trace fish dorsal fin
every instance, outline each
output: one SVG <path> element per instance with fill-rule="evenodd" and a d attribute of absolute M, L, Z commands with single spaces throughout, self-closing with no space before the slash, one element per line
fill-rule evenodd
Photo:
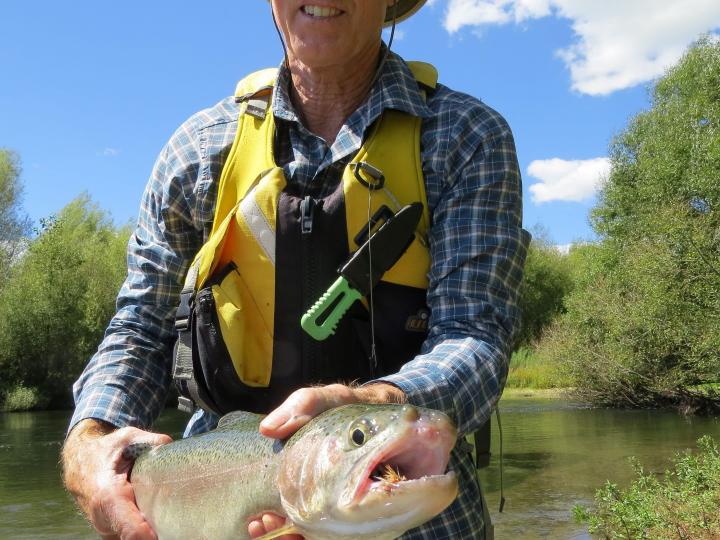
<path fill-rule="evenodd" d="M 266 534 L 255 539 L 256 540 L 270 540 L 286 534 L 300 534 L 300 530 L 292 523 L 288 523 L 283 527 L 274 530 Z"/>
<path fill-rule="evenodd" d="M 259 423 L 263 416 L 254 413 L 243 411 L 233 411 L 221 417 L 217 425 L 217 429 L 225 429 L 241 423 Z"/>

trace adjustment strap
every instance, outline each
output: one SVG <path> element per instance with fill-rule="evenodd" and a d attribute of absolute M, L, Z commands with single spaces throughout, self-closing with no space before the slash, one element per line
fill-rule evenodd
<path fill-rule="evenodd" d="M 180 294 L 180 302 L 176 312 L 175 325 L 178 336 L 174 350 L 172 376 L 174 382 L 179 393 L 178 404 L 178 409 L 191 415 L 198 406 L 208 411 L 215 412 L 216 407 L 212 406 L 206 392 L 201 387 L 198 383 L 193 358 L 194 345 L 193 340 L 193 313 L 195 294 L 195 286 L 197 281 L 199 264 L 195 263 L 189 269 L 184 286 Z"/>
<path fill-rule="evenodd" d="M 175 328 L 177 332 L 187 331 L 190 327 L 190 320 L 195 293 L 195 288 L 198 276 L 199 266 L 199 262 L 194 262 L 189 269 L 185 281 L 183 288 L 180 293 L 180 300 L 175 317 Z"/>

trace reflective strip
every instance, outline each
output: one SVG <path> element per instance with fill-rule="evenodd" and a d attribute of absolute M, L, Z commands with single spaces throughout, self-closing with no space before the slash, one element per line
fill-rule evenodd
<path fill-rule="evenodd" d="M 265 254 L 273 266 L 275 266 L 275 246 L 276 242 L 275 233 L 256 201 L 255 195 L 257 187 L 255 187 L 246 195 L 240 204 L 239 209 L 253 237 L 262 248 Z"/>

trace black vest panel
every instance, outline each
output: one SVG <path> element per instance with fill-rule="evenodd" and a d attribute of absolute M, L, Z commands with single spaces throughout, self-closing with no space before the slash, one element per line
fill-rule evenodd
<path fill-rule="evenodd" d="M 371 359 L 371 330 L 368 309 L 358 300 L 338 323 L 335 333 L 323 341 L 317 341 L 303 331 L 300 325 L 301 316 L 313 305 L 338 277 L 337 270 L 349 257 L 342 182 L 338 182 L 336 189 L 323 199 L 294 193 L 291 185 L 281 194 L 277 210 L 275 298 L 272 372 L 269 388 L 251 388 L 239 380 L 223 342 L 209 289 L 199 290 L 193 327 L 199 365 L 194 366 L 199 386 L 204 386 L 215 413 L 223 414 L 237 409 L 266 414 L 283 402 L 293 390 L 313 384 L 364 382 L 376 377 L 396 372 L 417 354 L 426 336 L 429 316 L 425 290 L 380 282 L 373 292 L 376 351 L 376 362 Z M 350 231 L 353 236 L 360 231 Z"/>

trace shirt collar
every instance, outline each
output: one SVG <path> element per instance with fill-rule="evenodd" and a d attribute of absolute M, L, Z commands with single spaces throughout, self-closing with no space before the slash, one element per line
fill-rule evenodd
<path fill-rule="evenodd" d="M 374 85 L 369 97 L 351 116 L 351 118 L 358 114 L 365 120 L 364 124 L 369 125 L 386 109 L 392 109 L 402 111 L 415 116 L 423 118 L 429 117 L 431 113 L 419 88 L 417 82 L 410 69 L 400 56 L 391 51 L 388 55 L 380 76 Z M 289 97 L 290 73 L 284 63 L 279 68 L 272 104 L 272 110 L 275 117 L 290 121 L 299 122 L 299 118 Z M 386 47 L 383 43 L 381 54 L 385 53 Z"/>

